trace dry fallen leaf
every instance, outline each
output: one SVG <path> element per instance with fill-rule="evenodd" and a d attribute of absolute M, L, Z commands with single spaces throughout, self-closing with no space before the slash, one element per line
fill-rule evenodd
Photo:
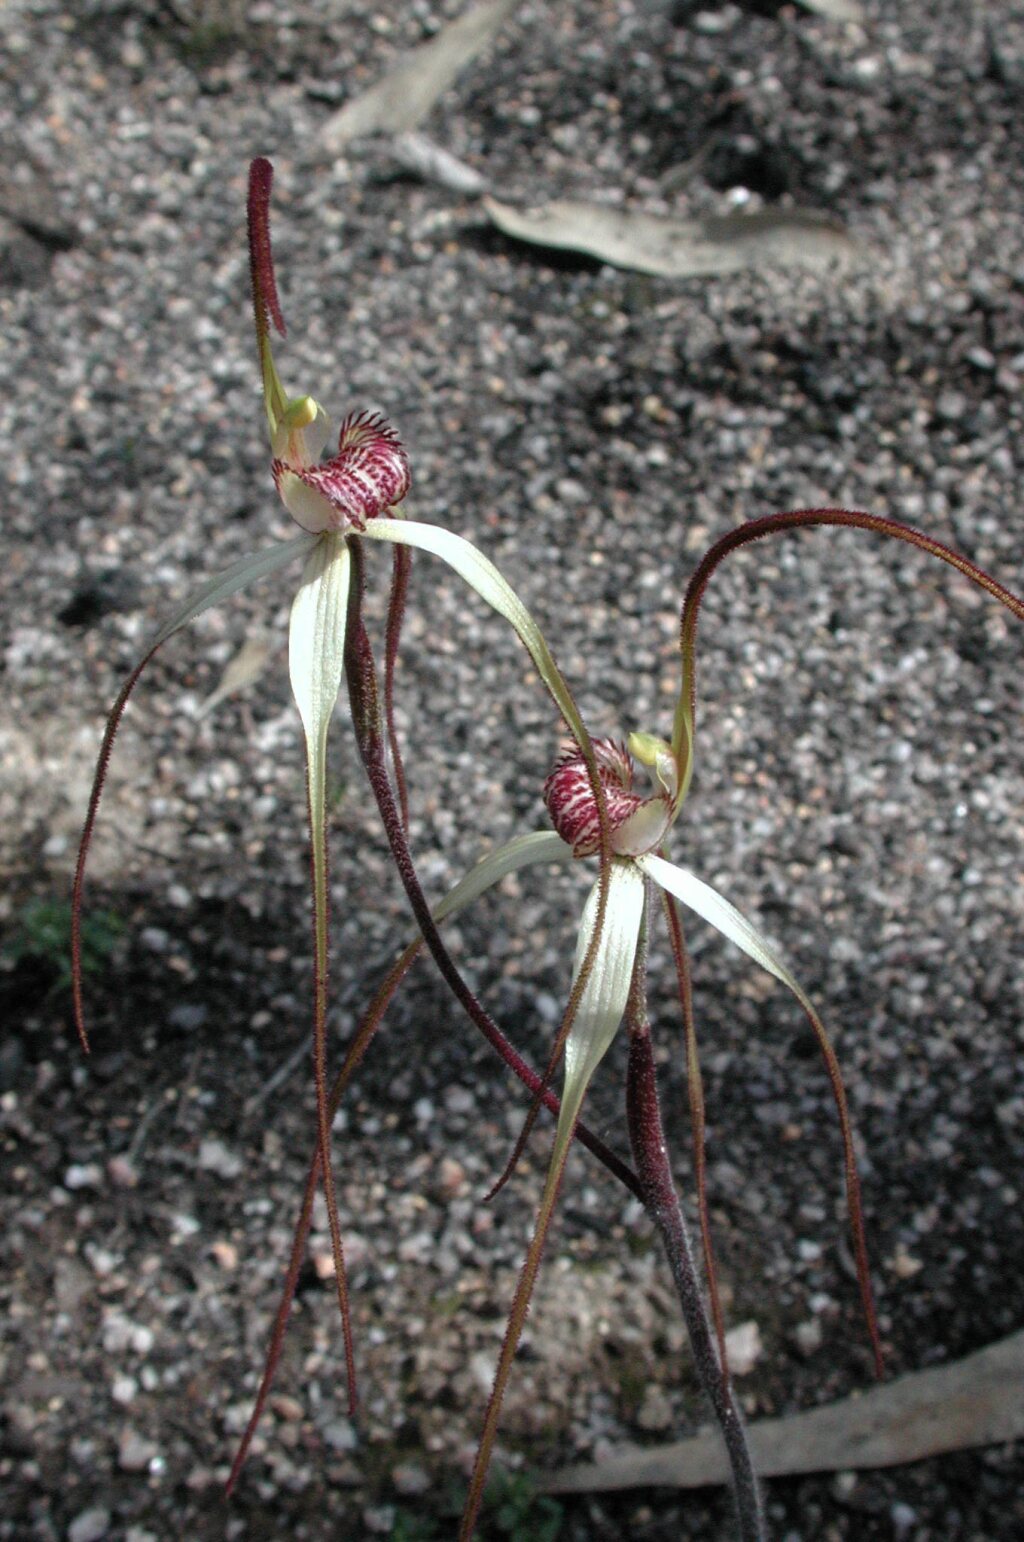
<path fill-rule="evenodd" d="M 201 704 L 197 711 L 197 716 L 204 717 L 224 700 L 256 681 L 265 671 L 272 652 L 270 643 L 262 638 L 249 638 L 228 663 L 216 688 Z"/>
<path fill-rule="evenodd" d="M 750 268 L 827 264 L 851 260 L 857 248 L 842 226 L 823 213 L 802 209 L 770 210 L 693 220 L 620 209 L 578 201 L 559 201 L 525 211 L 486 198 L 483 204 L 495 225 L 508 236 L 548 248 L 577 251 L 619 267 L 670 278 L 687 278 L 728 273 Z"/>
<path fill-rule="evenodd" d="M 1023 1330 L 957 1362 L 915 1373 L 836 1403 L 804 1413 L 754 1423 L 748 1428 L 755 1468 L 763 1476 L 895 1466 L 947 1451 L 1010 1441 L 1024 1436 L 1024 1334 Z M 656 1485 L 690 1488 L 727 1482 L 729 1469 L 719 1433 L 710 1431 L 658 1448 L 623 1447 L 598 1464 L 570 1467 L 553 1474 L 542 1485 L 548 1492 L 588 1492 Z"/>
<path fill-rule="evenodd" d="M 857 0 L 796 0 L 796 3 L 805 9 L 826 19 L 844 22 L 861 22 L 864 18 L 864 10 Z"/>
<path fill-rule="evenodd" d="M 322 144 L 328 153 L 337 154 L 354 139 L 378 132 L 397 134 L 417 127 L 462 69 L 483 49 L 521 0 L 481 0 L 427 43 L 403 56 L 386 76 L 331 117 L 321 131 Z"/>
<path fill-rule="evenodd" d="M 400 165 L 425 181 L 435 183 L 461 195 L 473 197 L 479 196 L 486 187 L 485 179 L 476 169 L 457 158 L 425 135 L 414 132 L 406 132 L 397 137 L 392 146 L 392 153 Z"/>

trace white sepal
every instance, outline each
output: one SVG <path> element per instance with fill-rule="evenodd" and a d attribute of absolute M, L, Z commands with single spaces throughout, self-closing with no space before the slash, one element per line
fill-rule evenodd
<path fill-rule="evenodd" d="M 559 669 L 537 625 L 527 608 L 496 567 L 467 540 L 439 526 L 415 521 L 378 518 L 368 520 L 361 534 L 373 539 L 412 546 L 438 556 L 447 563 L 500 615 L 510 623 L 529 653 L 543 681 L 547 685 L 570 729 L 579 742 L 588 743 L 589 737 Z"/>
<path fill-rule="evenodd" d="M 609 871 L 607 900 L 601 937 L 566 1043 L 564 1057 L 564 1085 L 551 1169 L 561 1163 L 591 1079 L 612 1042 L 626 1008 L 644 909 L 645 883 L 634 861 L 614 860 Z M 578 936 L 572 981 L 577 979 L 589 949 L 598 910 L 600 883 L 596 883 L 587 899 Z"/>
<path fill-rule="evenodd" d="M 439 921 L 465 907 L 508 874 L 532 864 L 572 860 L 571 848 L 553 831 L 541 831 L 517 837 L 482 858 L 444 898 L 433 911 L 434 920 Z"/>
<path fill-rule="evenodd" d="M 289 666 L 292 689 L 303 725 L 306 742 L 309 814 L 313 877 L 314 924 L 320 976 L 324 972 L 327 948 L 326 809 L 326 753 L 328 732 L 342 677 L 351 558 L 343 536 L 328 533 L 317 540 L 305 566 L 302 581 L 292 605 L 289 638 Z"/>
<path fill-rule="evenodd" d="M 791 991 L 807 1012 L 813 1017 L 814 1011 L 809 999 L 776 951 L 760 931 L 716 890 L 689 871 L 654 854 L 649 854 L 636 859 L 638 865 L 652 880 L 709 923 Z"/>
<path fill-rule="evenodd" d="M 173 634 L 208 609 L 241 590 L 247 585 L 287 566 L 309 551 L 312 541 L 310 535 L 301 535 L 262 551 L 244 557 L 218 575 L 206 581 L 162 628 L 150 645 L 150 652 L 158 647 Z"/>
<path fill-rule="evenodd" d="M 329 724 L 338 696 L 342 677 L 351 558 L 343 536 L 326 533 L 317 540 L 309 556 L 291 609 L 289 639 L 289 670 L 292 689 L 306 735 L 309 758 L 311 804 L 315 798 L 314 770 L 323 773 L 323 756 Z"/>

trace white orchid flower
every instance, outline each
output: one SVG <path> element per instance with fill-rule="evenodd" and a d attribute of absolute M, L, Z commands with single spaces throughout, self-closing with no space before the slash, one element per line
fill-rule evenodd
<path fill-rule="evenodd" d="M 908 544 L 951 567 L 1006 608 L 1017 620 L 1024 620 L 1024 600 L 963 555 L 929 535 L 882 516 L 855 510 L 819 508 L 795 510 L 756 519 L 725 534 L 705 552 L 687 587 L 680 618 L 681 683 L 670 744 L 650 734 L 632 734 L 628 746 L 606 739 L 593 741 L 606 808 L 599 810 L 575 749 L 560 757 L 545 785 L 545 801 L 566 860 L 588 857 L 604 842 L 613 855 L 603 916 L 595 915 L 595 890 L 585 905 L 577 946 L 574 987 L 582 980 L 578 1008 L 565 1037 L 562 1104 L 549 1168 L 534 1232 L 513 1305 L 464 1513 L 459 1542 L 469 1542 L 478 1514 L 504 1392 L 533 1288 L 572 1136 L 590 1081 L 626 1015 L 630 1017 L 632 1046 L 650 1033 L 643 1017 L 643 988 L 636 975 L 644 970 L 645 883 L 660 888 L 665 896 L 685 1022 L 697 1189 L 708 1284 L 724 1371 L 724 1336 L 717 1296 L 704 1189 L 703 1104 L 683 939 L 674 905 L 677 901 L 714 927 L 793 994 L 809 1020 L 822 1053 L 839 1114 L 850 1220 L 858 1280 L 878 1376 L 882 1374 L 882 1354 L 869 1273 L 858 1178 L 847 1101 L 837 1060 L 823 1025 L 809 999 L 772 943 L 720 893 L 687 869 L 667 859 L 661 848 L 685 801 L 693 772 L 696 707 L 696 637 L 702 601 L 710 578 L 728 555 L 767 537 L 816 526 L 855 529 Z M 754 1487 L 739 1506 L 744 1535 L 760 1537 L 762 1521 Z M 652 772 L 656 788 L 645 797 L 636 792 L 630 752 Z M 660 1117 L 655 1108 L 640 1143 L 663 1159 Z M 537 845 L 536 860 L 552 860 L 552 847 Z M 484 860 L 499 871 L 504 857 L 500 850 Z M 649 1191 L 645 1201 L 650 1212 L 658 1207 Z M 662 1177 L 671 1185 L 670 1169 L 663 1162 Z"/>
<path fill-rule="evenodd" d="M 274 485 L 301 534 L 245 557 L 205 583 L 160 628 L 124 684 L 110 714 L 101 747 L 76 867 L 72 905 L 72 990 L 75 1021 L 83 1048 L 88 1049 L 81 987 L 81 906 L 86 863 L 116 733 L 135 685 L 160 645 L 205 611 L 262 578 L 301 562 L 302 571 L 289 618 L 289 675 L 305 736 L 314 923 L 313 1054 L 317 1096 L 320 1165 L 329 1214 L 350 1374 L 353 1370 L 343 1259 L 331 1171 L 326 1082 L 326 1030 L 328 933 L 326 759 L 328 730 L 343 678 L 355 540 L 389 544 L 403 555 L 395 565 L 389 623 L 386 715 L 391 733 L 391 683 L 404 603 L 403 561 L 414 548 L 440 558 L 516 631 L 585 756 L 593 764 L 588 735 L 559 669 L 529 611 L 492 563 L 464 538 L 444 528 L 401 518 L 401 505 L 410 488 L 409 460 L 396 432 L 381 415 L 355 412 L 343 418 L 332 454 L 320 459 L 333 434 L 327 413 L 311 395 L 288 396 L 281 383 L 271 348 L 271 327 L 284 336 L 285 326 L 277 292 L 269 230 L 269 204 L 273 172 L 269 161 L 259 158 L 249 167 L 248 228 L 253 305 Z"/>

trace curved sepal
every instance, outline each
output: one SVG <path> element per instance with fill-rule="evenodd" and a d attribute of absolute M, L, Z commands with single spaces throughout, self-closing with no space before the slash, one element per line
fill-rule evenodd
<path fill-rule="evenodd" d="M 552 831 L 541 831 L 517 837 L 484 857 L 455 885 L 433 911 L 434 920 L 439 921 L 464 908 L 507 875 L 529 865 L 572 860 L 572 850 Z"/>
<path fill-rule="evenodd" d="M 551 1168 L 561 1167 L 588 1085 L 613 1039 L 625 1012 L 643 916 L 645 883 L 634 861 L 615 860 L 611 865 L 604 922 L 598 946 L 566 1042 L 564 1057 L 564 1087 Z M 599 902 L 599 884 L 595 884 L 585 905 L 577 942 L 573 981 L 578 978 L 591 944 Z"/>
<path fill-rule="evenodd" d="M 289 666 L 292 688 L 302 721 L 306 741 L 308 804 L 312 865 L 314 953 L 313 1051 L 320 1164 L 331 1234 L 337 1286 L 343 1321 L 347 1313 L 344 1261 L 330 1155 L 330 1124 L 327 1102 L 326 1065 L 326 1026 L 329 924 L 327 884 L 326 797 L 326 755 L 328 732 L 342 677 L 351 563 L 350 553 L 342 536 L 329 534 L 319 538 L 311 552 L 291 612 L 289 640 Z"/>
<path fill-rule="evenodd" d="M 670 894 L 698 914 L 790 990 L 805 1012 L 824 1060 L 838 1114 L 843 1147 L 848 1207 L 859 1287 L 878 1375 L 882 1375 L 882 1352 L 872 1290 L 863 1221 L 863 1212 L 848 1104 L 839 1063 L 826 1030 L 810 1000 L 779 955 L 762 933 L 720 894 L 689 871 L 653 854 L 636 859 L 638 867 Z"/>
<path fill-rule="evenodd" d="M 161 645 L 198 615 L 255 581 L 290 564 L 310 548 L 311 537 L 302 536 L 244 558 L 202 585 L 156 634 L 126 680 L 109 714 L 99 753 L 85 821 L 79 846 L 72 891 L 71 945 L 72 996 L 75 1025 L 83 1050 L 88 1051 L 88 1037 L 85 1029 L 82 983 L 81 928 L 83 890 L 87 860 L 115 739 L 126 707 L 138 680 Z"/>
<path fill-rule="evenodd" d="M 687 907 L 699 915 L 779 981 L 788 987 L 807 1012 L 814 1012 L 810 1001 L 777 952 L 759 930 L 734 906 L 713 888 L 691 872 L 653 853 L 637 858 L 638 865 L 652 880 Z"/>
<path fill-rule="evenodd" d="M 372 539 L 411 546 L 439 557 L 463 578 L 489 606 L 510 623 L 528 652 L 575 738 L 581 743 L 589 743 L 589 736 L 566 683 L 537 624 L 523 602 L 494 565 L 466 539 L 440 527 L 420 522 L 384 518 L 368 520 L 362 534 Z"/>
<path fill-rule="evenodd" d="M 248 585 L 290 565 L 309 552 L 314 539 L 304 534 L 243 558 L 201 585 L 156 635 L 149 646 L 152 652 L 171 636 L 205 611 L 243 589 Z"/>

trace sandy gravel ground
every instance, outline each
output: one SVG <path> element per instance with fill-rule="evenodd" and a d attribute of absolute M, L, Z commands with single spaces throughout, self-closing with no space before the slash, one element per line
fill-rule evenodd
<path fill-rule="evenodd" d="M 0 744 L 2 911 L 3 1332 L 0 1539 L 447 1538 L 547 1157 L 542 1138 L 498 1201 L 483 1206 L 525 1104 L 425 968 L 398 1002 L 336 1128 L 359 1352 L 361 1423 L 347 1420 L 324 1217 L 319 1215 L 275 1399 L 236 1500 L 225 1503 L 222 1482 L 255 1386 L 312 1134 L 307 1063 L 274 1082 L 307 1035 L 310 956 L 301 753 L 282 652 L 289 582 L 280 577 L 209 615 L 164 650 L 124 727 L 94 858 L 89 905 L 122 918 L 121 940 L 88 986 L 94 1055 L 81 1059 L 56 965 L 18 948 L 33 907 L 65 893 L 104 711 L 145 638 L 191 585 L 288 530 L 268 476 L 249 320 L 243 210 L 249 157 L 273 156 L 286 380 L 334 409 L 383 407 L 401 430 L 415 469 L 410 511 L 478 540 L 536 611 L 595 731 L 667 730 L 676 680 L 675 620 L 686 574 L 707 542 L 759 512 L 841 503 L 921 523 L 1022 589 L 1020 487 L 1024 361 L 1024 15 L 1016 4 L 867 0 L 864 25 L 830 24 L 792 7 L 528 0 L 423 126 L 510 203 L 579 196 L 680 215 L 795 203 L 827 209 L 860 245 L 854 267 L 668 282 L 514 244 L 494 232 L 477 202 L 402 171 L 385 136 L 328 159 L 317 138 L 332 112 L 457 11 L 456 4 L 152 0 L 8 0 L 0 109 L 0 426 L 4 451 Z M 703 622 L 699 775 L 672 850 L 766 927 L 834 1027 L 856 1119 L 887 1365 L 894 1374 L 966 1354 L 1024 1323 L 1021 632 L 952 573 L 862 535 L 817 532 L 739 556 L 715 580 Z M 696 922 L 691 935 L 708 1099 L 712 1205 L 730 1324 L 757 1323 L 762 1350 L 738 1385 L 751 1418 L 807 1408 L 867 1385 L 871 1371 L 845 1241 L 838 1144 L 826 1081 L 793 1005 Z M 667 1282 L 642 1214 L 590 1160 L 576 1159 L 508 1400 L 498 1460 L 510 1472 L 593 1456 L 609 1442 L 668 1440 L 704 1419 Z M 417 563 L 399 693 L 423 878 L 438 895 L 485 846 L 543 822 L 539 791 L 559 730 L 522 653 L 452 576 Z M 779 1541 L 1009 1539 L 1024 1535 L 1020 1448 L 967 1453 L 883 1473 L 772 1481 L 768 1513 Z M 451 930 L 458 957 L 508 1032 L 540 1060 L 563 1001 L 584 874 L 524 876 Z M 335 1051 L 409 926 L 340 716 L 332 746 Z M 562 1539 L 728 1537 L 727 1500 L 658 1492 L 564 1503 Z M 691 1192 L 681 1042 L 663 943 L 652 958 L 666 1109 L 684 1187 Z M 623 1149 L 622 1055 L 611 1053 L 589 1103 L 591 1122 Z M 211 713 L 199 709 L 245 642 L 271 648 L 268 672 Z M 387 565 L 374 561 L 372 606 L 379 617 Z"/>

